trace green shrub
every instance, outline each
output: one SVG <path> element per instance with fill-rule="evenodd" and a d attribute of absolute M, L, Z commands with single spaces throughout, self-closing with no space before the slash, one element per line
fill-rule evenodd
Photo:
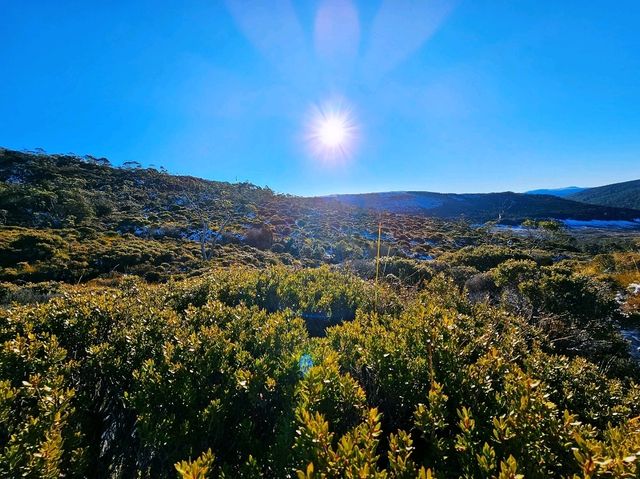
<path fill-rule="evenodd" d="M 326 267 L 315 270 L 289 270 L 280 267 L 264 270 L 214 270 L 204 277 L 153 285 L 129 276 L 108 285 L 63 288 L 47 302 L 13 306 L 0 311 L 0 475 L 11 477 L 89 477 L 266 477 L 519 477 L 637 475 L 636 455 L 640 447 L 639 407 L 640 389 L 630 376 L 611 377 L 611 372 L 581 357 L 556 356 L 545 332 L 525 319 L 486 303 L 471 304 L 450 279 L 435 277 L 421 292 L 400 298 L 386 289 Z M 303 315 L 309 312 L 325 312 L 335 323 L 322 338 L 310 338 Z M 580 278 L 573 278 L 578 286 L 592 291 Z M 561 270 L 542 271 L 543 275 L 563 274 Z"/>

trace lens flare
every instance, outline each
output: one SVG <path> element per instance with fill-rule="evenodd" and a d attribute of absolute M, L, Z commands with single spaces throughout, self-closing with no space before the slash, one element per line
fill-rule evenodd
<path fill-rule="evenodd" d="M 352 111 L 341 102 L 314 108 L 311 117 L 307 130 L 306 139 L 312 156 L 326 164 L 332 165 L 346 162 L 353 155 L 357 138 L 357 127 Z"/>
<path fill-rule="evenodd" d="M 318 136 L 319 141 L 327 148 L 339 148 L 346 141 L 348 125 L 347 126 L 344 118 L 336 117 L 334 118 L 327 118 L 319 125 Z"/>

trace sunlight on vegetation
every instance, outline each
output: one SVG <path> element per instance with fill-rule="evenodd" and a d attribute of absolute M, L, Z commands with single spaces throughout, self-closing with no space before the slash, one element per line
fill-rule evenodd
<path fill-rule="evenodd" d="M 634 179 L 640 170 L 640 2 L 539 2 L 432 0 L 285 0 L 267 1 L 225 0 L 185 2 L 1 2 L 0 149 L 0 479 L 640 479 L 640 179 Z"/>
<path fill-rule="evenodd" d="M 636 477 L 640 468 L 640 365 L 634 338 L 640 318 L 640 243 L 635 233 L 574 233 L 558 222 L 525 219 L 513 229 L 415 215 L 368 211 L 327 198 L 306 199 L 280 195 L 252 185 L 209 182 L 136 167 L 114 168 L 94 158 L 5 152 L 2 174 L 16 180 L 0 185 L 0 342 L 0 477 L 362 478 L 528 477 Z"/>

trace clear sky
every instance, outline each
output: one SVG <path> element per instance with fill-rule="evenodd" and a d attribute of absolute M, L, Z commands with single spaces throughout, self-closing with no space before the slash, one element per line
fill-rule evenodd
<path fill-rule="evenodd" d="M 170 172 L 228 181 L 248 181 L 283 192 L 306 195 L 411 189 L 450 192 L 521 191 L 538 187 L 589 186 L 640 178 L 640 1 L 565 0 L 355 1 L 344 0 L 112 1 L 0 1 L 0 146 L 16 149 L 44 148 L 47 152 L 89 154 L 120 163 L 130 160 L 166 167 Z M 333 111 L 351 130 L 329 131 L 329 140 L 340 142 L 347 136 L 346 153 L 330 159 L 316 151 L 318 111 Z"/>

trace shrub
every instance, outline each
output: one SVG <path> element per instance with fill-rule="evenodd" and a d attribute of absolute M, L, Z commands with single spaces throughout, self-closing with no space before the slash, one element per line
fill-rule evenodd
<path fill-rule="evenodd" d="M 152 285 L 130 275 L 101 285 L 63 288 L 44 304 L 14 305 L 0 311 L 0 475 L 32 477 L 175 477 L 176 473 L 184 477 L 460 477 L 539 477 L 608 474 L 633 477 L 638 471 L 640 389 L 629 374 L 616 376 L 585 358 L 556 355 L 546 334 L 523 318 L 486 303 L 471 303 L 450 279 L 438 275 L 413 296 L 398 296 L 348 274 L 325 267 L 313 270 L 276 269 L 216 269 L 203 277 Z M 326 313 L 334 324 L 323 338 L 311 338 L 301 316 L 311 311 Z M 581 278 L 550 278 L 595 293 Z M 542 275 L 563 275 L 562 269 L 542 270 Z"/>

